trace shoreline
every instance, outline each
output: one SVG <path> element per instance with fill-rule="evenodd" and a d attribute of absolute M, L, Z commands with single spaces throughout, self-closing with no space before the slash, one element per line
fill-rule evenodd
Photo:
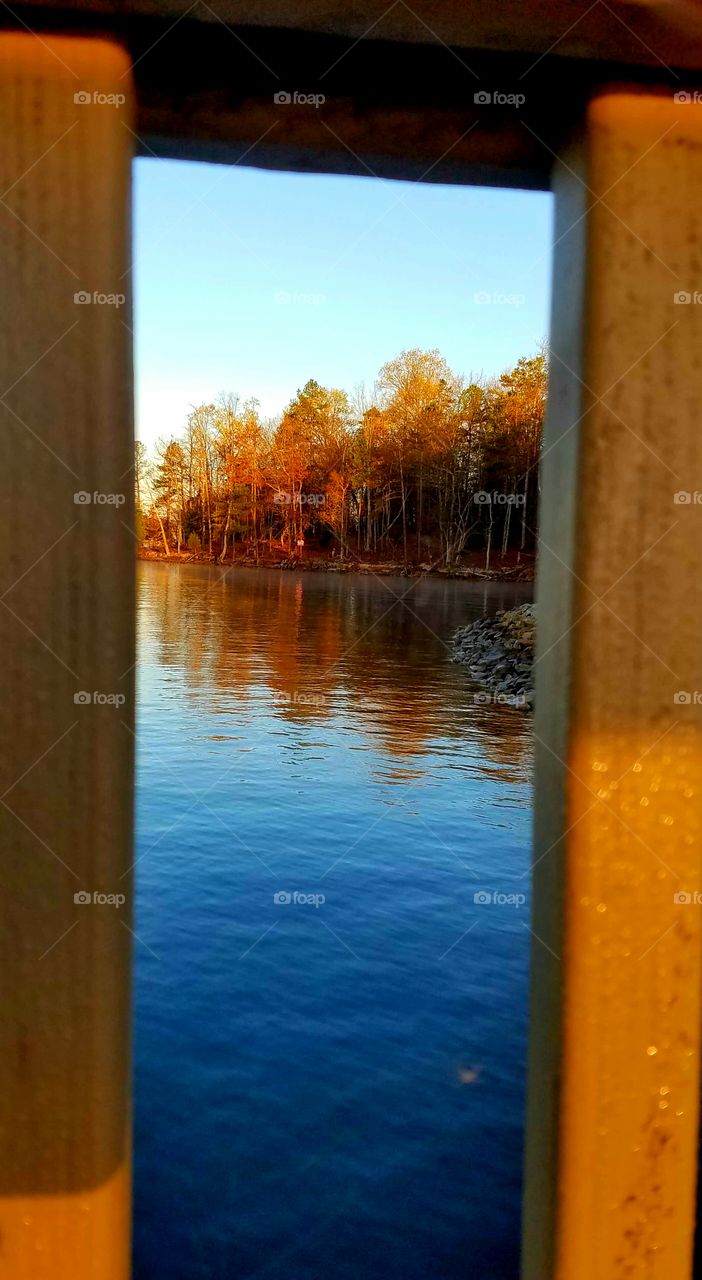
<path fill-rule="evenodd" d="M 536 606 L 532 603 L 501 611 L 493 616 L 482 618 L 456 631 L 451 640 L 453 662 L 464 665 L 472 679 L 490 692 L 475 695 L 475 701 L 501 703 L 528 711 L 534 708 L 534 674 Z"/>
<path fill-rule="evenodd" d="M 502 565 L 487 570 L 476 564 L 447 569 L 424 563 L 407 564 L 402 561 L 373 561 L 350 558 L 343 561 L 315 556 L 278 559 L 263 557 L 257 562 L 248 557 L 222 562 L 205 555 L 186 552 L 168 554 L 140 549 L 136 558 L 141 562 L 192 565 L 229 569 L 277 569 L 283 571 L 314 571 L 341 574 L 356 573 L 364 575 L 414 577 L 431 577 L 447 580 L 462 580 L 474 582 L 534 582 L 534 563 L 529 561 Z"/>

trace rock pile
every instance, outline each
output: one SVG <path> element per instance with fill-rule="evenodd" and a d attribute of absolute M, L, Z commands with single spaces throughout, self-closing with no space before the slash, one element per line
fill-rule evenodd
<path fill-rule="evenodd" d="M 474 680 L 492 691 L 492 695 L 477 695 L 477 700 L 501 702 L 529 709 L 534 705 L 533 672 L 536 616 L 534 604 L 527 604 L 478 621 L 458 630 L 452 639 L 453 661 L 465 664 Z"/>

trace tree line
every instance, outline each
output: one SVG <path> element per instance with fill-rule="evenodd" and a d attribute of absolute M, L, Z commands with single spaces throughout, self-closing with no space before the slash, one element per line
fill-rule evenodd
<path fill-rule="evenodd" d="M 276 552 L 292 559 L 312 550 L 334 557 L 380 558 L 455 567 L 465 552 L 481 550 L 488 568 L 494 555 L 533 553 L 538 501 L 537 470 L 545 402 L 547 371 L 545 353 L 520 359 L 514 368 L 493 379 L 465 380 L 454 374 L 438 351 L 408 350 L 384 365 L 371 392 L 362 387 L 352 395 L 308 381 L 277 420 L 263 420 L 257 402 L 228 394 L 192 409 L 181 437 L 157 442 L 154 457 L 137 441 L 135 471 L 138 540 L 171 555 L 185 551 L 223 563 L 243 556 L 257 561 Z"/>

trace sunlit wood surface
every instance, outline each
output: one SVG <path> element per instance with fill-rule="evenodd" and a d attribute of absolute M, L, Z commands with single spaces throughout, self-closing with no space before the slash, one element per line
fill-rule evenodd
<path fill-rule="evenodd" d="M 1 394 L 0 485 L 6 551 L 2 580 L 0 696 L 8 709 L 0 754 L 1 817 L 5 870 L 0 937 L 6 1034 L 1 1056 L 0 1266 L 11 1280 L 123 1280 L 128 1272 L 128 1085 L 132 735 L 133 604 L 131 359 L 128 192 L 131 150 L 303 168 L 465 180 L 544 186 L 558 151 L 553 381 L 545 455 L 537 742 L 532 1035 L 524 1273 L 529 1280 L 686 1280 L 690 1276 L 697 1134 L 702 904 L 675 896 L 700 894 L 700 675 L 702 434 L 700 430 L 702 302 L 673 300 L 702 288 L 702 105 L 673 100 L 683 80 L 670 68 L 702 66 L 697 5 L 463 5 L 391 6 L 385 30 L 372 27 L 383 6 L 362 13 L 337 6 L 210 6 L 210 18 L 183 3 L 114 5 L 91 0 L 26 9 L 39 40 L 6 10 L 1 20 L 19 31 L 0 37 Z M 428 26 L 424 43 L 476 48 L 479 84 L 515 75 L 514 54 L 573 60 L 570 95 L 543 76 L 523 120 L 545 131 L 474 110 L 472 81 L 421 103 L 408 76 L 393 72 L 383 98 L 346 43 L 327 118 L 275 114 L 274 90 L 296 87 L 285 59 L 270 79 L 240 79 L 241 45 L 217 20 L 271 26 L 272 51 L 286 47 L 285 27 L 349 41 L 375 36 L 410 44 L 414 9 Z M 564 143 L 580 105 L 614 60 L 658 77 L 661 91 L 596 93 L 580 141 Z M 104 40 L 46 34 L 56 24 L 74 25 L 78 20 L 116 31 L 136 61 L 141 97 L 138 117 L 126 52 Z M 120 913 L 75 904 L 79 890 L 126 893 Z M 74 293 L 123 289 L 125 307 L 75 304 Z M 126 694 L 124 707 L 73 704 L 79 689 Z M 75 491 L 125 494 L 122 508 L 75 505 Z M 81 92 L 125 95 L 118 107 L 75 101 Z M 205 56 L 231 38 L 232 56 Z"/>
<path fill-rule="evenodd" d="M 225 0 L 54 0 L 43 5 L 19 0 L 0 8 L 0 27 L 45 31 L 102 31 L 123 42 L 133 62 L 137 89 L 136 144 L 139 154 L 260 166 L 267 168 L 548 189 L 553 160 L 593 88 L 621 74 L 678 89 L 702 88 L 702 11 L 696 0 L 559 0 L 555 3 L 532 0 L 470 0 L 373 1 L 359 7 L 340 0 L 268 0 L 263 4 Z M 295 91 L 325 95 L 322 109 L 292 107 L 276 102 L 276 94 Z M 524 95 L 520 107 L 486 105 L 474 94 L 497 91 Z"/>
<path fill-rule="evenodd" d="M 3 852 L 0 941 L 3 999 L 0 1063 L 0 1276 L 14 1280 L 124 1280 L 129 1268 L 129 971 L 131 946 L 132 736 L 123 726 L 133 718 L 133 632 L 132 437 L 129 207 L 132 108 L 129 63 L 122 51 L 101 40 L 38 39 L 28 34 L 0 36 L 0 297 L 0 507 L 4 516 L 0 620 L 0 701 L 4 714 L 0 751 L 0 841 Z M 76 892 L 125 895 L 120 909 L 74 901 Z M 75 702 L 78 692 L 124 695 L 124 705 Z M 79 292 L 126 295 L 124 306 L 74 300 Z M 75 494 L 124 494 L 122 505 L 76 502 Z M 125 95 L 120 107 L 92 101 L 95 93 Z"/>
<path fill-rule="evenodd" d="M 537 682 L 532 1045 L 525 1222 L 525 1274 L 529 1280 L 683 1280 L 691 1274 L 698 1116 L 702 872 L 700 834 L 702 775 L 700 621 L 702 614 L 702 435 L 698 427 L 702 368 L 702 184 L 702 105 L 675 105 L 671 95 L 616 91 L 596 97 L 588 111 L 586 129 L 558 169 L 552 379 L 544 452 L 539 588 L 541 627 Z"/>

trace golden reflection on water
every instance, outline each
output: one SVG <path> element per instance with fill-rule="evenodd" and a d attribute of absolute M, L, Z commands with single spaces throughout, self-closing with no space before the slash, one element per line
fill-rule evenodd
<path fill-rule="evenodd" d="M 227 722 L 212 728 L 212 742 L 240 740 L 240 751 L 251 750 L 246 729 L 263 717 L 277 721 L 294 743 L 294 729 L 315 729 L 322 735 L 318 741 L 299 740 L 297 750 L 324 749 L 324 726 L 348 730 L 348 751 L 375 751 L 375 774 L 388 784 L 408 782 L 423 774 L 422 759 L 429 749 L 450 755 L 456 767 L 466 764 L 511 782 L 524 775 L 530 760 L 530 717 L 519 709 L 474 701 L 477 690 L 464 670 L 450 662 L 448 643 L 452 632 L 466 621 L 528 598 L 529 587 L 431 580 L 382 579 L 369 576 L 161 565 L 149 563 L 138 566 L 144 619 L 161 668 L 177 667 L 187 695 L 200 705 L 206 695 L 210 714 Z"/>

